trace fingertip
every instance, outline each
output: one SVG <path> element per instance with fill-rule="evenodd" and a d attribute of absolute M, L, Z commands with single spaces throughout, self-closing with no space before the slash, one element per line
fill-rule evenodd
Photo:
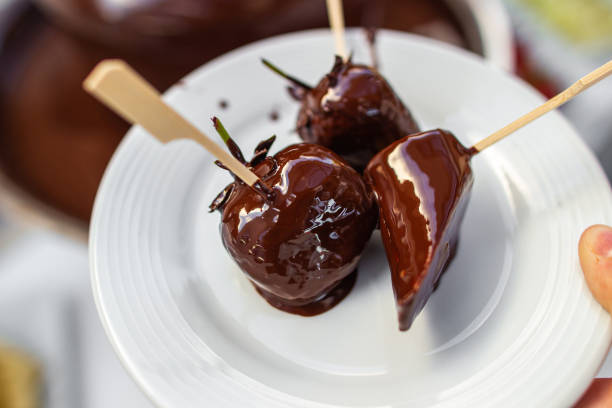
<path fill-rule="evenodd" d="M 612 228 L 604 225 L 593 225 L 585 230 L 582 235 L 579 242 L 579 256 L 582 269 L 587 283 L 596 300 L 609 312 L 612 312 Z"/>
<path fill-rule="evenodd" d="M 612 227 L 600 224 L 596 224 L 589 227 L 584 231 L 581 237 L 580 242 L 581 245 L 588 245 L 591 251 L 598 256 L 608 258 L 612 257 Z"/>

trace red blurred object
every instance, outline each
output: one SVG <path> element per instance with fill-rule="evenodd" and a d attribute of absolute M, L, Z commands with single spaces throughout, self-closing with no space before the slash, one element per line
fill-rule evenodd
<path fill-rule="evenodd" d="M 557 94 L 562 88 L 557 86 L 553 81 L 535 67 L 529 60 L 527 46 L 519 41 L 515 41 L 515 62 L 516 64 L 515 73 L 536 88 L 547 98 L 551 98 Z"/>

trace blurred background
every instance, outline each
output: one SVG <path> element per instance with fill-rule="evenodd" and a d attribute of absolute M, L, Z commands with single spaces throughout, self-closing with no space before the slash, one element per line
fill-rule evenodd
<path fill-rule="evenodd" d="M 123 370 L 111 348 L 97 316 L 89 282 L 87 251 L 87 228 L 98 184 L 110 158 L 129 126 L 81 90 L 81 81 L 99 60 L 110 57 L 124 58 L 162 91 L 205 62 L 243 44 L 287 32 L 328 26 L 324 0 L 0 0 L 0 408 L 57 407 L 151 407 Z M 483 56 L 489 62 L 520 76 L 548 98 L 612 56 L 612 0 L 344 0 L 345 16 L 348 26 L 381 27 L 411 32 L 439 39 Z M 605 82 L 562 109 L 595 153 L 610 177 L 612 168 L 612 81 Z"/>

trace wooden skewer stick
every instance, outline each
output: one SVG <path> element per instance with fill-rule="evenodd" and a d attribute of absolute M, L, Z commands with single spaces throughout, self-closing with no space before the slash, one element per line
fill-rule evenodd
<path fill-rule="evenodd" d="M 480 141 L 473 146 L 477 153 L 487 148 L 541 116 L 562 105 L 608 76 L 612 74 L 612 60 L 583 77 L 568 88 L 543 104 Z"/>
<path fill-rule="evenodd" d="M 178 139 L 189 139 L 193 140 L 202 146 L 238 177 L 251 186 L 258 182 L 265 187 L 264 183 L 251 171 L 179 114 L 162 100 L 157 90 L 122 60 L 106 60 L 99 63 L 85 80 L 82 86 L 90 93 L 129 122 L 133 124 L 139 124 L 162 143 L 166 143 Z"/>
<path fill-rule="evenodd" d="M 342 0 L 326 0 L 330 27 L 334 35 L 335 41 L 336 54 L 340 56 L 345 62 L 348 56 L 346 48 L 344 16 L 343 11 Z"/>

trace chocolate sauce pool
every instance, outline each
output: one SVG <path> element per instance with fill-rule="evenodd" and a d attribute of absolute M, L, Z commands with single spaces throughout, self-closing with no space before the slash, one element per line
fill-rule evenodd
<path fill-rule="evenodd" d="M 334 286 L 331 290 L 327 291 L 318 299 L 309 303 L 301 305 L 296 305 L 286 301 L 282 298 L 276 296 L 269 292 L 264 291 L 254 284 L 256 291 L 272 306 L 288 313 L 295 314 L 307 317 L 314 316 L 326 312 L 335 306 L 349 294 L 354 286 L 357 278 L 357 269 Z"/>
<path fill-rule="evenodd" d="M 205 62 L 240 45 L 276 34 L 317 27 L 327 27 L 328 21 L 323 3 L 305 0 L 257 2 L 233 0 L 230 7 L 223 1 L 200 0 L 194 1 L 181 0 L 154 2 L 155 6 L 131 11 L 101 10 L 100 1 L 86 0 L 40 0 L 51 13 L 44 15 L 31 5 L 14 20 L 0 50 L 0 164 L 5 172 L 22 187 L 41 200 L 68 214 L 85 221 L 89 219 L 96 191 L 107 162 L 128 128 L 127 124 L 82 91 L 81 82 L 99 60 L 111 57 L 124 58 L 162 91 Z M 377 26 L 431 35 L 465 46 L 465 36 L 449 9 L 441 0 L 393 0 L 377 2 L 345 0 L 346 22 L 353 26 Z M 224 95 L 210 95 L 218 99 Z"/>

